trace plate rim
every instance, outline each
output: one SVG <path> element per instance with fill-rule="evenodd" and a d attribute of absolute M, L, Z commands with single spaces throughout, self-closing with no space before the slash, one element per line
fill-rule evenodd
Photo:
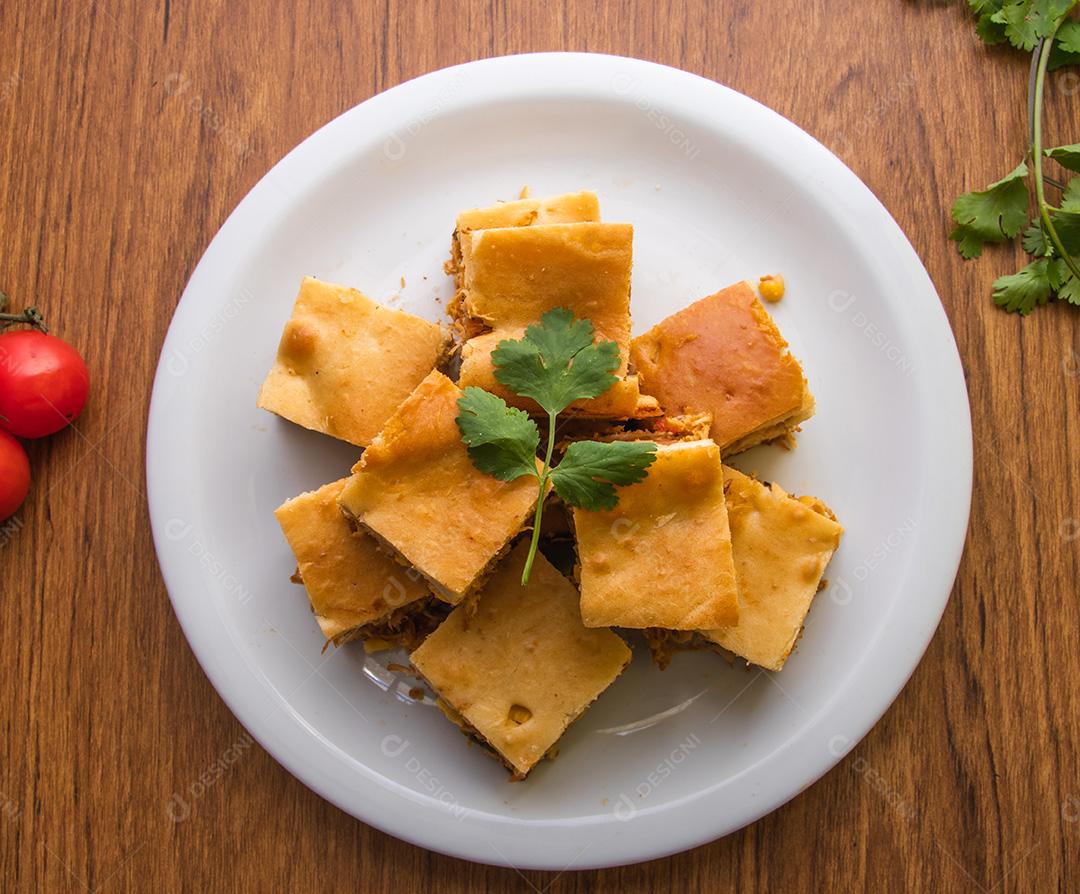
<path fill-rule="evenodd" d="M 490 851 L 482 848 L 484 835 L 469 836 L 468 826 L 445 812 L 429 810 L 372 770 L 355 781 L 373 795 L 372 803 L 398 805 L 382 814 L 365 809 L 333 786 L 324 768 L 312 766 L 284 740 L 289 731 L 275 728 L 247 701 L 249 681 L 235 679 L 237 669 L 254 673 L 241 654 L 223 656 L 212 651 L 221 635 L 202 626 L 207 611 L 217 611 L 190 599 L 182 568 L 170 558 L 175 546 L 165 531 L 169 515 L 161 485 L 168 419 L 164 412 L 170 351 L 180 339 L 201 288 L 223 251 L 227 237 L 262 203 L 281 207 L 293 197 L 271 196 L 275 175 L 325 145 L 361 117 L 374 117 L 397 102 L 399 114 L 412 104 L 414 116 L 427 112 L 415 104 L 449 84 L 455 84 L 454 102 L 469 107 L 514 92 L 567 91 L 567 70 L 600 78 L 630 76 L 642 91 L 677 83 L 689 90 L 710 93 L 781 132 L 799 151 L 805 151 L 828 176 L 846 187 L 845 200 L 859 201 L 872 211 L 889 240 L 897 270 L 913 284 L 929 334 L 921 347 L 944 377 L 935 394 L 943 427 L 937 434 L 940 450 L 951 453 L 952 503 L 938 514 L 948 519 L 933 562 L 936 594 L 910 628 L 901 671 L 872 686 L 861 680 L 868 692 L 857 714 L 813 761 L 804 761 L 797 784 L 782 782 L 752 807 L 709 813 L 709 795 L 643 810 L 615 836 L 573 869 L 602 868 L 654 859 L 700 846 L 749 825 L 786 803 L 830 770 L 871 730 L 897 698 L 928 648 L 950 597 L 966 542 L 973 482 L 973 459 L 969 401 L 959 353 L 944 308 L 926 269 L 896 221 L 867 186 L 842 161 L 792 121 L 737 91 L 692 73 L 653 62 L 608 54 L 555 52 L 501 56 L 463 63 L 419 76 L 373 96 L 324 124 L 278 161 L 237 204 L 216 233 L 194 269 L 173 314 L 156 369 L 148 416 L 146 449 L 148 505 L 156 553 L 172 606 L 190 647 L 220 697 L 257 742 L 288 771 L 316 793 L 358 819 L 410 843 L 451 856 L 505 867 L 564 870 L 569 867 L 568 846 L 579 840 L 582 823 L 571 820 L 528 821 L 485 814 L 506 837 L 495 836 L 515 858 L 510 858 L 489 839 Z M 792 746 L 837 710 L 837 699 L 861 683 L 847 678 L 815 719 L 781 747 L 738 775 L 743 776 Z M 522 847 L 512 839 L 526 828 L 534 830 L 532 838 L 561 827 L 572 827 L 569 835 Z M 656 817 L 696 803 L 696 822 L 674 823 Z M 662 825 L 683 826 L 688 830 L 674 834 Z M 465 73 L 481 75 L 473 82 L 459 80 Z M 582 82 L 583 96 L 596 85 Z"/>

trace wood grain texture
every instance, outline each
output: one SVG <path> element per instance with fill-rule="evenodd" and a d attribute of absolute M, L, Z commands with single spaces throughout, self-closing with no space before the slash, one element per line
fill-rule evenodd
<path fill-rule="evenodd" d="M 990 305 L 988 282 L 1020 259 L 1010 247 L 965 265 L 947 241 L 947 205 L 957 193 L 992 181 L 1016 164 L 1024 141 L 1025 58 L 980 47 L 960 5 L 857 0 L 748 2 L 395 2 L 180 2 L 4 0 L 0 10 L 0 286 L 21 303 L 40 303 L 54 328 L 86 354 L 95 381 L 91 404 L 75 429 L 31 446 L 35 492 L 1 540 L 0 661 L 0 885 L 6 890 L 191 890 L 536 891 L 821 890 L 1067 891 L 1080 886 L 1080 598 L 1080 313 L 1059 305 L 1022 320 Z M 881 724 L 825 778 L 769 817 L 723 840 L 672 858 L 628 868 L 555 874 L 486 868 L 428 853 L 370 829 L 315 796 L 248 740 L 195 662 L 168 603 L 149 536 L 144 480 L 144 435 L 150 382 L 171 312 L 198 258 L 231 209 L 278 158 L 321 124 L 385 88 L 435 68 L 487 56 L 536 50 L 590 50 L 644 57 L 711 77 L 774 107 L 838 152 L 893 213 L 928 266 L 956 332 L 972 398 L 977 470 L 970 541 L 951 603 L 924 660 Z M 1060 142 L 1075 142 L 1080 77 L 1059 73 L 1049 81 L 1049 122 Z M 169 802 L 232 748 L 238 757 L 176 823 Z"/>

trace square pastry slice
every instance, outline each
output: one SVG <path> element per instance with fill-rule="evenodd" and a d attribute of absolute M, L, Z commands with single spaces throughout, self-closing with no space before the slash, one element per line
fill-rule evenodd
<path fill-rule="evenodd" d="M 608 630 L 587 628 L 581 622 L 577 589 L 540 555 L 536 555 L 527 586 L 519 583 L 529 546 L 522 541 L 498 568 L 479 595 L 475 613 L 470 615 L 462 606 L 454 610 L 446 621 L 410 656 L 413 665 L 437 694 L 443 711 L 468 734 L 493 749 L 519 779 L 550 751 L 571 723 L 606 689 L 630 662 L 631 651 L 620 637 Z"/>
<path fill-rule="evenodd" d="M 559 223 L 590 222 L 600 221 L 599 201 L 595 192 L 587 190 L 542 198 L 524 197 L 513 201 L 499 202 L 489 206 L 465 211 L 459 214 L 456 223 L 456 233 L 460 236 L 474 230 Z"/>
<path fill-rule="evenodd" d="M 296 580 L 304 584 L 317 621 L 326 639 L 338 644 L 357 637 L 415 647 L 432 627 L 425 629 L 425 621 L 430 621 L 431 595 L 421 578 L 380 551 L 375 540 L 367 535 L 355 533 L 338 506 L 337 499 L 348 479 L 342 479 L 287 501 L 274 512 L 297 561 Z"/>
<path fill-rule="evenodd" d="M 724 482 L 719 449 L 711 439 L 658 444 L 656 459 L 642 482 L 618 489 L 619 503 L 612 511 L 591 511 L 575 508 L 573 514 L 579 554 L 582 615 L 585 625 L 688 630 L 734 625 L 739 621 L 740 609 L 724 493 Z"/>
<path fill-rule="evenodd" d="M 460 272 L 462 267 L 462 245 L 470 243 L 469 234 L 476 230 L 562 223 L 595 222 L 600 220 L 599 199 L 594 191 L 582 191 L 543 198 L 525 198 L 461 212 L 457 218 L 452 244 L 452 272 Z"/>
<path fill-rule="evenodd" d="M 449 345 L 446 331 L 437 324 L 405 312 L 382 306 L 354 289 L 305 277 L 280 341 L 276 361 L 259 391 L 258 406 L 311 430 L 318 431 L 361 447 L 369 444 L 399 404 L 442 359 Z"/>
<path fill-rule="evenodd" d="M 705 638 L 756 665 L 775 671 L 782 669 L 802 629 L 807 614 L 834 551 L 838 548 L 843 529 L 825 504 L 813 497 L 794 498 L 776 484 L 768 485 L 725 466 L 729 523 L 741 598 L 738 625 L 703 631 Z"/>
<path fill-rule="evenodd" d="M 424 576 L 436 595 L 455 605 L 476 589 L 516 535 L 530 522 L 538 495 L 537 480 L 528 476 L 506 483 L 479 471 L 472 463 L 457 427 L 458 401 L 463 392 L 444 375 L 433 371 L 402 404 L 364 453 L 338 500 L 345 513 L 381 541 L 383 547 Z"/>
<path fill-rule="evenodd" d="M 540 408 L 530 400 L 517 397 L 496 381 L 491 355 L 500 340 L 521 338 L 529 325 L 539 322 L 544 312 L 561 306 L 593 324 L 597 339 L 615 341 L 620 351 L 619 380 L 599 398 L 575 402 L 568 410 L 573 414 L 607 417 L 628 417 L 660 415 L 655 400 L 641 397 L 636 376 L 628 372 L 631 321 L 630 310 L 630 286 L 633 228 L 627 224 L 584 222 L 475 230 L 462 236 L 463 286 L 457 310 L 459 330 L 471 335 L 462 347 L 461 386 L 477 385 L 532 413 Z"/>
<path fill-rule="evenodd" d="M 657 399 L 666 414 L 696 412 L 712 414 L 711 436 L 726 457 L 765 441 L 789 437 L 814 411 L 814 400 L 798 361 L 789 353 L 787 344 L 749 284 L 743 281 L 703 299 L 669 317 L 632 342 L 631 359 L 639 375 L 642 389 Z"/>
<path fill-rule="evenodd" d="M 516 227 L 557 223 L 594 222 L 600 220 L 599 200 L 596 194 L 590 190 L 538 199 L 524 196 L 515 201 L 501 202 L 485 207 L 467 210 L 458 215 L 451 243 L 451 256 L 445 271 L 455 277 L 456 294 L 447 310 L 464 337 L 482 332 L 484 328 L 482 324 L 470 322 L 463 310 L 464 267 L 463 248 L 467 251 L 471 246 L 471 233 L 476 230 L 495 228 Z"/>

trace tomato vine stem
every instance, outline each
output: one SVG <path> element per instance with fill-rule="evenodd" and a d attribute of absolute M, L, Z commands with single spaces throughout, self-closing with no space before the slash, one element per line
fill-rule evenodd
<path fill-rule="evenodd" d="M 44 333 L 49 332 L 43 317 L 36 307 L 32 307 L 19 314 L 5 313 L 0 313 L 0 330 L 5 329 L 10 326 L 20 324 L 26 324 Z M 0 307 L 6 308 L 7 304 L 6 296 L 2 296 L 4 300 L 0 302 Z"/>

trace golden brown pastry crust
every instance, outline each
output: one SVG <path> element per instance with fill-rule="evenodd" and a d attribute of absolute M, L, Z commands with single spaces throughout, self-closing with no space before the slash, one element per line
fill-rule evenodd
<path fill-rule="evenodd" d="M 474 615 L 459 606 L 411 657 L 412 663 L 452 711 L 456 713 L 522 777 L 548 752 L 570 724 L 613 682 L 632 658 L 628 646 L 611 631 L 585 628 L 580 619 L 577 589 L 540 555 L 536 556 L 528 585 L 519 584 L 528 546 L 523 541 L 514 548 L 479 594 Z"/>
<path fill-rule="evenodd" d="M 478 471 L 470 459 L 455 421 L 458 414 L 457 400 L 464 393 L 441 373 L 431 372 L 397 410 L 365 452 L 338 500 L 346 513 L 422 574 L 439 596 L 456 605 L 479 585 L 492 563 L 531 519 L 538 493 L 537 479 L 527 476 L 507 483 Z"/>
<path fill-rule="evenodd" d="M 659 414 L 655 401 L 641 398 L 636 376 L 628 373 L 630 330 L 630 281 L 633 231 L 631 225 L 584 222 L 475 230 L 460 236 L 463 260 L 463 298 L 460 314 L 471 322 L 463 328 L 472 336 L 463 344 L 460 384 L 480 386 L 531 412 L 540 412 L 535 402 L 515 396 L 496 381 L 491 355 L 500 340 L 522 338 L 526 327 L 539 321 L 545 311 L 564 306 L 578 317 L 590 320 L 599 340 L 615 341 L 620 351 L 619 380 L 600 398 L 575 402 L 568 412 L 596 416 L 627 417 Z"/>
<path fill-rule="evenodd" d="M 619 489 L 619 503 L 613 510 L 596 512 L 574 508 L 573 518 L 578 542 L 583 619 L 587 626 L 656 627 L 680 630 L 692 630 L 738 623 L 739 599 L 728 526 L 720 452 L 714 441 L 705 440 L 658 444 L 657 456 L 644 481 Z"/>
<path fill-rule="evenodd" d="M 437 324 L 405 312 L 381 306 L 355 289 L 305 277 L 280 342 L 277 358 L 261 388 L 257 405 L 304 427 L 363 447 L 370 443 L 397 406 L 441 360 L 448 346 L 448 333 Z"/>
<path fill-rule="evenodd" d="M 297 560 L 298 574 L 307 591 L 316 618 L 326 638 L 338 642 L 353 637 L 359 628 L 388 616 L 394 611 L 429 596 L 429 590 L 416 575 L 411 575 L 395 561 L 381 552 L 370 536 L 355 533 L 338 506 L 337 499 L 347 480 L 342 479 L 286 501 L 274 513 Z"/>
<path fill-rule="evenodd" d="M 705 637 L 751 662 L 771 670 L 781 670 L 803 627 L 806 616 L 833 553 L 838 547 L 843 531 L 828 508 L 817 498 L 794 498 L 776 484 L 766 485 L 725 465 L 724 475 L 727 486 L 728 514 L 741 599 L 740 617 L 737 626 L 703 631 Z"/>
<path fill-rule="evenodd" d="M 451 243 L 451 257 L 445 266 L 446 272 L 455 278 L 456 293 L 448 308 L 458 334 L 465 338 L 481 333 L 485 330 L 481 323 L 469 319 L 464 307 L 463 279 L 464 263 L 462 245 L 471 246 L 470 232 L 481 229 L 565 223 L 600 221 L 599 197 L 593 192 L 589 191 L 559 195 L 540 199 L 528 198 L 526 187 L 520 200 L 497 203 L 491 206 L 469 210 L 459 214 Z"/>
<path fill-rule="evenodd" d="M 542 198 L 524 198 L 466 211 L 459 213 L 456 224 L 456 231 L 460 234 L 482 229 L 578 222 L 594 222 L 600 220 L 599 199 L 594 191 L 581 191 Z"/>
<path fill-rule="evenodd" d="M 712 414 L 711 436 L 726 457 L 767 440 L 786 437 L 813 414 L 814 402 L 802 370 L 769 315 L 748 283 L 741 282 L 715 293 L 670 316 L 648 332 L 632 340 L 631 359 L 639 375 L 642 389 L 657 398 L 666 413 L 702 412 Z"/>

